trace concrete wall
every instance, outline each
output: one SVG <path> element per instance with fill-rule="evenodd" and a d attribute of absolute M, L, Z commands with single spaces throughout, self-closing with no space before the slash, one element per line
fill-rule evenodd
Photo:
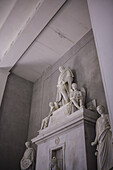
<path fill-rule="evenodd" d="M 0 107 L 1 105 L 2 99 L 4 92 L 7 80 L 9 74 L 10 74 L 8 70 L 3 68 L 1 69 L 0 67 Z"/>
<path fill-rule="evenodd" d="M 3 170 L 18 170 L 20 166 L 19 163 L 25 149 L 25 148 L 24 144 L 27 139 L 29 120 L 30 111 L 32 92 L 33 84 L 13 74 L 11 74 L 8 79 L 0 110 L 0 169 Z"/>
<path fill-rule="evenodd" d="M 35 84 L 34 84 L 32 101 L 31 112 L 30 120 L 29 125 L 28 139 L 34 138 L 38 134 L 37 132 L 40 128 L 42 119 L 48 115 L 49 111 L 49 107 L 48 105 L 50 101 L 55 101 L 56 97 L 56 89 L 57 81 L 59 74 L 58 66 L 63 65 L 66 67 L 69 67 L 73 72 L 75 76 L 75 82 L 77 82 L 79 86 L 80 87 L 84 86 L 87 90 L 87 101 L 89 101 L 93 99 L 97 99 L 97 104 L 101 104 L 105 106 L 106 108 L 106 103 L 104 91 L 100 72 L 99 64 L 94 41 L 92 31 L 90 31 L 74 46 L 59 60 L 50 68 L 46 71 L 40 79 L 39 78 Z"/>
<path fill-rule="evenodd" d="M 113 31 L 113 18 L 112 20 L 113 12 L 113 1 L 111 0 L 108 1 L 104 0 L 87 0 L 88 4 L 90 17 L 93 30 L 94 34 L 97 51 L 98 55 L 101 72 L 103 80 L 103 83 L 105 91 L 107 103 L 108 108 L 110 117 L 112 132 L 113 132 L 113 92 L 113 83 L 112 79 L 113 75 L 112 76 L 113 70 L 113 36 L 111 36 Z"/>

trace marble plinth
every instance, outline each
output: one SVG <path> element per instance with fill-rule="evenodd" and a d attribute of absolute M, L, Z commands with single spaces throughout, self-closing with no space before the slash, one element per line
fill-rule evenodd
<path fill-rule="evenodd" d="M 39 135 L 33 139 L 32 140 L 33 143 L 37 144 L 37 153 L 36 166 L 36 170 L 50 170 L 50 160 L 54 154 L 59 155 L 57 152 L 61 154 L 62 156 L 61 170 L 96 170 L 96 158 L 94 155 L 95 148 L 91 147 L 91 143 L 94 139 L 95 135 L 95 123 L 97 118 L 97 114 L 84 108 L 75 112 L 70 115 L 66 112 L 66 108 L 69 106 L 67 105 L 63 107 L 54 112 L 52 117 L 50 119 L 49 126 L 43 130 L 39 130 Z"/>

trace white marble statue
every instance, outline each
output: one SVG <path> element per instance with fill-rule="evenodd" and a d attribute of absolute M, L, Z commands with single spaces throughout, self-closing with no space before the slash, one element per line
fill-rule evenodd
<path fill-rule="evenodd" d="M 45 118 L 42 120 L 41 129 L 41 130 L 46 128 L 47 127 L 48 127 L 49 120 L 51 116 L 52 116 L 54 111 L 58 109 L 58 106 L 56 102 L 50 102 L 49 104 L 50 110 L 49 115 Z"/>
<path fill-rule="evenodd" d="M 78 91 L 77 85 L 78 84 L 74 83 L 72 84 L 72 88 L 70 92 L 70 103 L 71 101 L 76 108 L 77 109 L 83 108 L 84 106 L 84 102 L 86 93 L 84 88 L 81 88 L 81 92 L 79 89 Z"/>
<path fill-rule="evenodd" d="M 72 71 L 69 69 L 67 69 L 62 66 L 59 67 L 60 74 L 58 78 L 57 90 L 57 94 L 56 101 L 58 102 L 62 102 L 63 105 L 69 102 L 69 94 L 70 92 L 73 79 L 74 76 L 73 75 Z"/>
<path fill-rule="evenodd" d="M 54 156 L 51 160 L 51 164 L 50 162 L 52 170 L 60 170 L 60 169 L 57 164 L 57 158 L 55 157 Z"/>
<path fill-rule="evenodd" d="M 101 115 L 97 120 L 96 125 L 96 136 L 94 142 L 91 143 L 92 146 L 97 145 L 96 151 L 97 150 L 95 154 L 97 157 L 97 164 L 98 170 L 111 170 L 109 169 L 113 168 L 113 147 L 112 134 L 110 128 L 111 128 L 110 125 L 109 118 L 108 114 L 105 113 L 105 110 L 103 106 L 99 105 L 97 108 L 98 113 Z"/>
<path fill-rule="evenodd" d="M 22 158 L 20 162 L 20 164 L 21 170 L 33 170 L 34 168 L 34 149 L 30 146 L 31 144 L 29 141 L 25 143 L 26 149 Z"/>

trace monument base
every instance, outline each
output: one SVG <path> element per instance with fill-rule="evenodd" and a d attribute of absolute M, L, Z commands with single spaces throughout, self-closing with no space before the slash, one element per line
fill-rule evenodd
<path fill-rule="evenodd" d="M 52 158 L 55 157 L 57 158 L 58 166 L 61 170 L 96 170 L 96 158 L 94 154 L 95 150 L 95 148 L 91 146 L 91 142 L 94 140 L 95 136 L 95 123 L 97 118 L 97 114 L 91 111 L 84 108 L 75 112 L 70 115 L 66 112 L 68 105 L 66 105 L 59 109 L 54 112 L 50 119 L 49 125 L 48 127 L 44 129 L 39 131 L 39 135 L 33 139 L 32 140 L 33 143 L 37 144 L 37 151 L 36 166 L 36 170 L 51 170 L 50 163 Z"/>

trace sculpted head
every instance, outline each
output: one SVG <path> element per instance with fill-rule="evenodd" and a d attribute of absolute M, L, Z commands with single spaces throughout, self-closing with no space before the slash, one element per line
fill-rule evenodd
<path fill-rule="evenodd" d="M 76 83 L 72 83 L 72 89 L 75 90 L 77 89 L 77 84 Z"/>
<path fill-rule="evenodd" d="M 65 67 L 61 66 L 59 66 L 59 71 L 61 72 L 65 70 Z"/>
<path fill-rule="evenodd" d="M 53 164 L 55 165 L 57 161 L 56 157 L 53 157 L 52 160 Z"/>
<path fill-rule="evenodd" d="M 98 107 L 97 105 L 97 110 L 100 115 L 103 114 L 105 114 L 105 110 L 104 106 L 100 105 Z"/>
<path fill-rule="evenodd" d="M 28 140 L 25 144 L 25 145 L 27 148 L 30 147 L 31 144 Z"/>

